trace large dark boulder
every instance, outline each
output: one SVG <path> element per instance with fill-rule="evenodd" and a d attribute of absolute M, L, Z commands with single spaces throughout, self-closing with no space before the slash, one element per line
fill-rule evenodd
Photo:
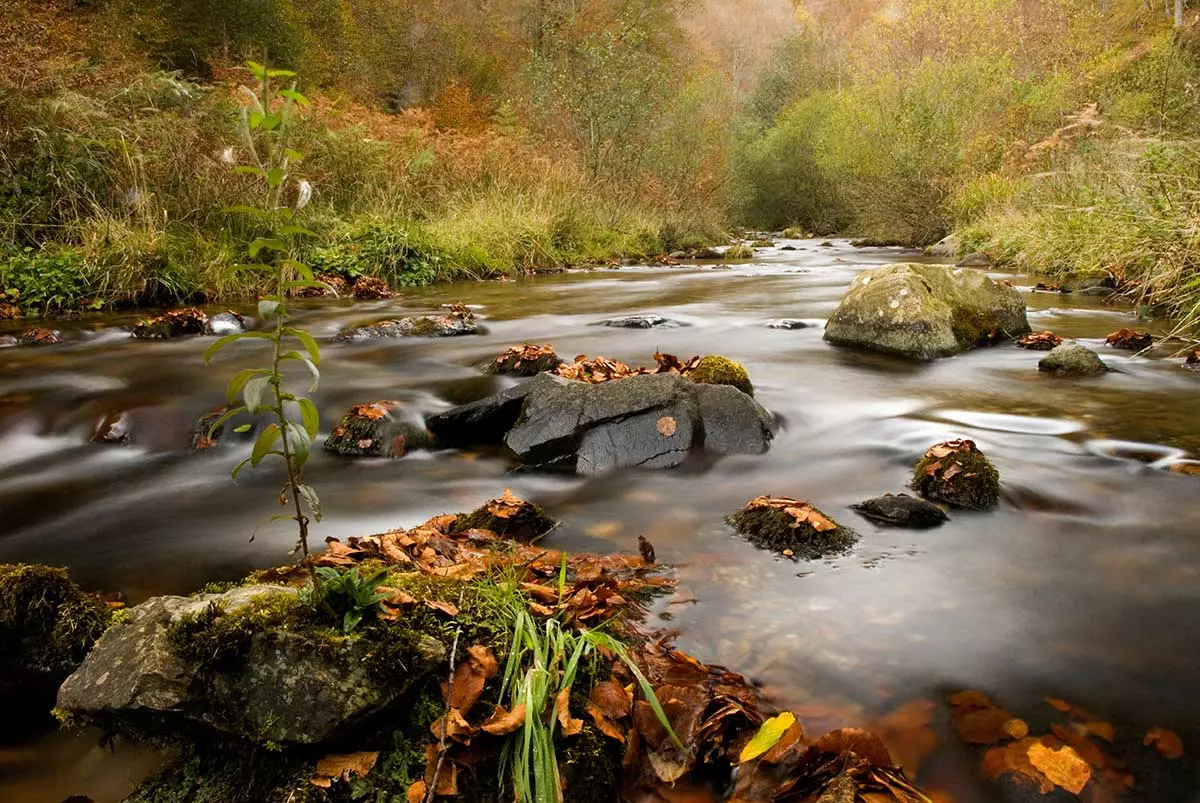
<path fill-rule="evenodd" d="M 725 385 L 701 385 L 673 374 L 642 375 L 592 385 L 549 374 L 542 374 L 527 383 L 520 417 L 505 438 L 505 443 L 526 465 L 573 468 L 579 474 L 592 475 L 622 468 L 667 468 L 681 464 L 698 451 L 717 455 L 765 453 L 774 431 L 770 414 L 743 392 Z"/>
<path fill-rule="evenodd" d="M 428 418 L 425 425 L 440 444 L 452 447 L 464 447 L 502 444 L 505 436 L 518 419 L 526 396 L 532 383 L 526 382 L 480 400 L 456 407 Z"/>
<path fill-rule="evenodd" d="M 58 708 L 74 718 L 119 730 L 123 728 L 177 733 L 206 727 L 255 741 L 281 744 L 318 744 L 344 733 L 400 699 L 407 685 L 384 681 L 371 670 L 374 645 L 369 639 L 341 636 L 328 629 L 295 626 L 309 608 L 294 588 L 261 585 L 236 588 L 223 594 L 156 597 L 134 607 L 100 639 L 81 666 L 60 686 Z M 415 646 L 405 659 L 409 681 L 418 683 L 445 655 L 444 646 L 426 637 L 428 643 Z"/>
<path fill-rule="evenodd" d="M 1022 298 L 1014 288 L 995 283 L 981 271 L 937 265 L 915 264 L 895 264 L 867 271 L 856 278 L 826 325 L 824 340 L 835 345 L 850 346 L 922 360 L 950 356 L 978 346 L 1021 335 L 1030 331 Z"/>

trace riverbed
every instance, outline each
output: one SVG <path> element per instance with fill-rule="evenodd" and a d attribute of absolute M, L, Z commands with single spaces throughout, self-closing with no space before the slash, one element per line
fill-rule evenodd
<path fill-rule="evenodd" d="M 1036 277 L 1004 276 L 1026 294 L 1031 325 L 1094 347 L 1115 371 L 1091 380 L 1039 375 L 1037 353 L 1006 344 L 927 364 L 831 347 L 822 341 L 822 325 L 858 270 L 918 257 L 911 252 L 781 240 L 747 262 L 580 271 L 502 282 L 462 283 L 407 291 L 386 302 L 314 301 L 297 310 L 298 324 L 325 338 L 348 326 L 461 301 L 472 306 L 489 332 L 485 336 L 325 344 L 319 393 L 323 433 L 354 403 L 394 398 L 427 413 L 481 397 L 511 381 L 482 375 L 479 367 L 513 343 L 551 343 L 563 358 L 585 353 L 648 366 L 655 350 L 682 356 L 720 352 L 747 365 L 759 400 L 783 425 L 769 453 L 662 472 L 629 472 L 598 478 L 517 472 L 504 454 L 445 451 L 412 453 L 399 460 L 344 461 L 315 450 L 307 471 L 326 508 L 314 536 L 342 538 L 416 524 L 437 513 L 469 509 L 509 488 L 563 521 L 546 544 L 572 550 L 636 550 L 639 533 L 675 571 L 681 590 L 652 610 L 652 622 L 677 631 L 677 645 L 698 658 L 748 675 L 776 702 L 840 724 L 865 723 L 915 698 L 937 700 L 943 744 L 920 778 L 962 802 L 992 799 L 948 729 L 941 701 L 949 690 L 982 689 L 1015 713 L 1036 720 L 1048 694 L 1087 707 L 1128 735 L 1170 726 L 1195 753 L 1200 740 L 1200 478 L 1169 472 L 1171 463 L 1200 459 L 1200 377 L 1161 351 L 1139 357 L 1104 346 L 1104 335 L 1134 322 L 1130 310 L 1095 298 L 1032 291 Z M 270 525 L 281 478 L 271 470 L 246 471 L 235 485 L 228 472 L 249 450 L 236 444 L 197 454 L 186 450 L 196 418 L 222 401 L 224 382 L 239 368 L 258 364 L 251 349 L 228 350 L 208 368 L 200 360 L 207 337 L 148 343 L 128 339 L 129 315 L 58 323 L 72 338 L 66 345 L 0 350 L 0 560 L 64 564 L 84 587 L 120 591 L 130 603 L 289 561 L 294 537 L 285 524 Z M 913 464 L 931 443 L 954 438 L 972 438 L 1000 470 L 1005 499 L 994 513 L 951 512 L 951 521 L 930 532 L 882 528 L 860 519 L 848 506 L 871 496 L 905 490 Z M 126 747 L 111 755 L 96 747 L 94 736 L 43 735 L 0 749 L 0 801 L 58 803 L 72 793 L 117 802 L 154 758 Z M 852 554 L 826 561 L 794 563 L 736 538 L 722 519 L 760 493 L 804 498 L 863 536 Z M 1159 770 L 1153 793 L 1135 787 L 1128 800 L 1196 801 L 1196 766 L 1186 759 Z M 96 421 L 114 411 L 127 413 L 134 439 L 123 447 L 87 443 Z M 595 325 L 603 319 L 638 313 L 660 314 L 684 326 L 639 330 Z M 782 317 L 810 324 L 794 331 L 768 327 Z M 1165 323 L 1138 323 L 1157 334 Z"/>

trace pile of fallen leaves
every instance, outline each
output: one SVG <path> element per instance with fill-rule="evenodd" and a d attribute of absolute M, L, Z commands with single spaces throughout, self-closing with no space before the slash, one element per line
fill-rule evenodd
<path fill-rule="evenodd" d="M 1039 332 L 1032 332 L 1024 334 L 1018 339 L 1017 344 L 1020 347 L 1033 350 L 1050 350 L 1062 344 L 1062 338 L 1051 331 L 1046 330 Z"/>
<path fill-rule="evenodd" d="M 514 366 L 518 367 L 524 363 L 536 362 L 544 358 L 554 356 L 555 350 L 551 344 L 537 345 L 526 343 L 519 346 L 510 346 L 494 361 L 498 364 L 511 362 Z"/>
<path fill-rule="evenodd" d="M 1146 349 L 1153 345 L 1154 339 L 1149 333 L 1143 331 L 1124 328 L 1108 334 L 1105 340 L 1106 344 L 1114 348 L 1136 351 Z"/>
<path fill-rule="evenodd" d="M 632 368 L 624 363 L 599 356 L 590 359 L 585 355 L 577 355 L 571 363 L 563 363 L 554 371 L 557 375 L 576 380 L 596 384 L 612 380 L 642 375 L 672 373 L 686 377 L 699 363 L 702 357 L 696 356 L 685 362 L 675 355 L 656 352 L 653 356 L 656 363 L 656 368 Z"/>
<path fill-rule="evenodd" d="M 385 281 L 376 277 L 363 276 L 357 279 L 353 287 L 353 294 L 356 299 L 363 300 L 379 300 L 391 298 L 394 293 Z"/>
<path fill-rule="evenodd" d="M 191 334 L 203 334 L 208 320 L 207 315 L 199 308 L 183 308 L 169 311 L 153 318 L 139 321 L 132 331 L 133 337 L 141 339 L 162 339 Z"/>
<path fill-rule="evenodd" d="M 802 501 L 784 497 L 777 497 L 759 496 L 750 501 L 745 507 L 745 511 L 768 510 L 780 510 L 790 518 L 792 522 L 790 526 L 795 530 L 806 524 L 818 532 L 824 532 L 836 529 L 838 525 L 806 501 Z"/>
<path fill-rule="evenodd" d="M 1015 716 L 980 691 L 965 691 L 950 696 L 956 732 L 964 742 L 988 747 L 982 758 L 981 770 L 984 778 L 1005 780 L 1025 790 L 1047 795 L 1059 789 L 1090 800 L 1111 800 L 1134 789 L 1135 779 L 1126 762 L 1115 750 L 1116 730 L 1112 724 L 1067 701 L 1052 697 L 1046 697 L 1047 704 L 1065 718 L 1067 722 L 1051 722 L 1048 734 L 1034 735 L 1026 721 Z M 1177 733 L 1155 726 L 1144 735 L 1142 745 L 1155 748 L 1166 759 L 1179 759 L 1183 754 L 1183 745 Z"/>
<path fill-rule="evenodd" d="M 18 341 L 22 345 L 46 345 L 62 343 L 63 339 L 61 332 L 46 328 L 34 328 L 25 331 L 20 334 Z"/>

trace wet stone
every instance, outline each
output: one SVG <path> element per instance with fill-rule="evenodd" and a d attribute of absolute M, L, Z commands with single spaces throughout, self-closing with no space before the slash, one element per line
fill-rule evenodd
<path fill-rule="evenodd" d="M 1096 376 L 1105 374 L 1109 370 L 1100 357 L 1093 351 L 1077 343 L 1071 342 L 1057 346 L 1051 350 L 1038 362 L 1038 371 L 1059 376 Z"/>
<path fill-rule="evenodd" d="M 170 311 L 159 316 L 139 321 L 132 330 L 132 336 L 137 339 L 168 339 L 190 335 L 205 334 L 209 317 L 199 308 L 184 308 Z"/>
<path fill-rule="evenodd" d="M 44 328 L 34 328 L 22 332 L 17 341 L 19 345 L 27 346 L 38 345 L 48 345 L 57 344 L 65 342 L 65 338 L 61 331 Z"/>
<path fill-rule="evenodd" d="M 473 313 L 464 305 L 454 305 L 443 314 L 410 316 L 385 321 L 345 330 L 337 334 L 334 339 L 338 341 L 354 341 L 376 339 L 415 337 L 446 337 L 481 334 L 481 328 L 477 324 Z"/>
<path fill-rule="evenodd" d="M 401 457 L 412 449 L 429 447 L 432 443 L 432 436 L 417 416 L 407 410 L 401 402 L 388 400 L 356 405 L 350 409 L 326 439 L 324 446 L 326 451 L 345 457 Z"/>
<path fill-rule="evenodd" d="M 0 348 L 12 347 L 16 346 L 20 343 L 17 338 L 11 335 L 0 335 Z"/>
<path fill-rule="evenodd" d="M 790 331 L 809 328 L 813 325 L 799 319 L 782 319 L 766 324 L 770 328 L 780 330 L 786 330 Z"/>
<path fill-rule="evenodd" d="M 846 552 L 858 541 L 858 535 L 851 529 L 840 525 L 808 502 L 789 498 L 763 496 L 752 500 L 740 511 L 728 517 L 727 521 L 741 535 L 755 545 L 772 550 L 786 557 L 813 560 L 835 556 Z"/>
<path fill-rule="evenodd" d="M 967 509 L 988 510 L 998 506 L 1000 486 L 998 472 L 973 441 L 964 439 L 938 443 L 931 447 L 914 467 L 912 487 L 925 499 Z"/>
<path fill-rule="evenodd" d="M 687 326 L 687 324 L 654 314 L 644 314 L 604 320 L 597 323 L 600 325 L 616 328 L 646 329 L 657 328 L 673 328 Z"/>
<path fill-rule="evenodd" d="M 205 333 L 210 335 L 221 336 L 242 332 L 246 330 L 245 317 L 233 311 L 226 311 L 212 315 L 205 324 Z"/>
<path fill-rule="evenodd" d="M 906 494 L 893 494 L 889 493 L 851 506 L 851 508 L 867 519 L 877 524 L 913 528 L 928 528 L 938 526 L 949 519 L 944 511 L 935 504 Z"/>
<path fill-rule="evenodd" d="M 89 441 L 92 443 L 121 445 L 128 444 L 132 438 L 132 421 L 130 415 L 126 412 L 106 414 L 94 429 Z"/>

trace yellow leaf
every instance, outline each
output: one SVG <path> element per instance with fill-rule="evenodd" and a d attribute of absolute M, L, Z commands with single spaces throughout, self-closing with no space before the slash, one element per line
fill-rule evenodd
<path fill-rule="evenodd" d="M 739 763 L 744 763 L 754 759 L 764 754 L 778 743 L 785 733 L 795 722 L 795 715 L 788 711 L 785 712 L 764 722 L 758 731 L 743 749 L 739 757 Z"/>
<path fill-rule="evenodd" d="M 1050 748 L 1039 742 L 1030 746 L 1028 750 L 1028 757 L 1031 764 L 1040 771 L 1053 783 L 1076 795 L 1080 794 L 1091 778 L 1091 768 L 1079 755 L 1075 750 L 1068 746 L 1064 746 L 1056 750 Z"/>

